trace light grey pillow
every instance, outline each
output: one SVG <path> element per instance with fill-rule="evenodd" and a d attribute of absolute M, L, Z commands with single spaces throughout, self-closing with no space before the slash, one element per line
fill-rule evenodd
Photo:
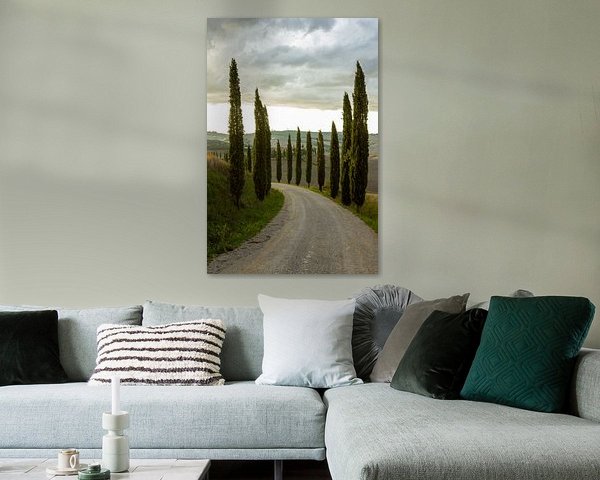
<path fill-rule="evenodd" d="M 516 298 L 523 298 L 536 296 L 530 291 L 522 289 L 519 289 L 506 296 Z M 473 304 L 468 306 L 468 310 L 476 308 L 482 309 L 489 310 L 490 299 L 486 301 Z"/>
<path fill-rule="evenodd" d="M 271 385 L 284 385 L 326 388 L 362 383 L 357 377 L 353 364 L 351 339 L 352 333 L 352 322 L 355 305 L 355 299 L 336 301 L 284 299 L 258 295 L 258 302 L 263 313 L 264 343 L 264 352 L 261 375 L 256 379 L 256 384 Z"/>
<path fill-rule="evenodd" d="M 193 305 L 180 305 L 148 301 L 143 304 L 143 326 L 153 326 L 195 320 L 203 318 L 211 318 L 223 320 L 227 330 L 221 353 L 221 372 L 226 381 L 241 381 L 254 380 L 260 375 L 263 351 L 263 334 L 262 313 L 259 307 L 220 307 Z"/>
<path fill-rule="evenodd" d="M 451 313 L 464 312 L 469 293 L 446 298 L 419 302 L 408 306 L 392 331 L 385 344 L 374 366 L 370 376 L 371 382 L 390 382 L 399 364 L 412 340 L 426 319 L 436 310 Z"/>
<path fill-rule="evenodd" d="M 101 324 L 108 323 L 123 325 L 141 325 L 142 319 L 142 308 L 139 304 L 135 306 L 82 309 L 64 309 L 53 307 L 23 306 L 0 306 L 0 311 L 27 311 L 43 309 L 52 309 L 58 311 L 58 333 L 60 361 L 67 375 L 71 381 L 87 381 L 92 374 L 96 365 L 96 331 Z"/>
<path fill-rule="evenodd" d="M 406 288 L 388 284 L 365 288 L 355 295 L 356 301 L 356 308 L 354 313 L 352 343 L 354 364 L 358 377 L 367 380 L 380 353 L 391 332 L 406 308 L 410 304 L 424 300 Z"/>

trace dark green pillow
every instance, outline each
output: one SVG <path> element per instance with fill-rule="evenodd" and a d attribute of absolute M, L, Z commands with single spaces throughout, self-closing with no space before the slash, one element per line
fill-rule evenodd
<path fill-rule="evenodd" d="M 42 311 L 0 312 L 0 385 L 59 383 L 67 382 L 68 378 L 59 360 L 58 333 L 58 315 L 56 311 Z"/>
<path fill-rule="evenodd" d="M 394 375 L 391 384 L 393 388 L 439 399 L 454 399 L 458 398 L 479 344 L 486 317 L 488 311 L 481 309 L 472 309 L 465 312 L 454 314 L 435 310 L 425 321 L 411 342 Z"/>
<path fill-rule="evenodd" d="M 487 320 L 482 335 L 481 344 L 477 352 L 461 394 L 464 399 L 498 403 L 521 408 L 545 412 L 558 412 L 563 410 L 575 360 L 590 327 L 594 314 L 594 305 L 586 298 L 576 297 L 546 296 L 525 298 L 492 297 Z"/>

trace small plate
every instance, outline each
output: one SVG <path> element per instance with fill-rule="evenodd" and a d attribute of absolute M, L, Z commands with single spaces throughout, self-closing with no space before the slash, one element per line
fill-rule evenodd
<path fill-rule="evenodd" d="M 81 463 L 78 468 L 70 469 L 72 468 L 66 469 L 61 469 L 57 466 L 50 467 L 46 468 L 46 473 L 50 475 L 66 476 L 77 475 L 79 471 L 85 470 L 89 465 Z"/>

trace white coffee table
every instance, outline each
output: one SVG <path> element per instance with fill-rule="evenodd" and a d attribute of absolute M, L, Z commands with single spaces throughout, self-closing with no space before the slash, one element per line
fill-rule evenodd
<path fill-rule="evenodd" d="M 129 472 L 123 473 L 111 473 L 111 480 L 131 479 L 136 480 L 208 480 L 210 460 L 148 459 L 131 459 Z M 56 466 L 56 458 L 46 459 L 0 459 L 0 480 L 46 480 L 50 479 L 59 480 L 76 480 L 78 476 L 55 476 L 46 474 L 46 468 Z M 82 458 L 82 463 L 88 464 L 98 461 Z"/>

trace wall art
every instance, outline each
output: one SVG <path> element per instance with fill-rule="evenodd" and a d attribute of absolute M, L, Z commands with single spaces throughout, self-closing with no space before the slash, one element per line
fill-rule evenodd
<path fill-rule="evenodd" d="M 210 274 L 378 274 L 378 181 L 379 161 L 378 106 L 378 18 L 210 18 L 207 23 L 207 270 Z"/>

